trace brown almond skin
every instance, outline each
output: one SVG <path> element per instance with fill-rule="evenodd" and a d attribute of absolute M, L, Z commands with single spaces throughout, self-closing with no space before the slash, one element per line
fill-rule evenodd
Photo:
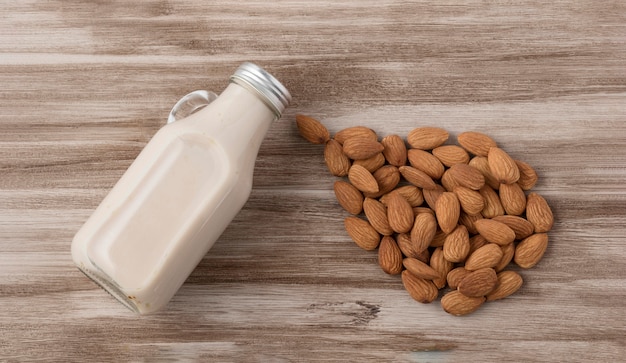
<path fill-rule="evenodd" d="M 515 240 L 515 232 L 509 227 L 505 224 L 491 219 L 482 219 L 475 222 L 475 225 L 478 231 L 488 242 L 495 243 L 499 245 L 505 245 L 511 243 Z"/>
<path fill-rule="evenodd" d="M 381 141 L 381 143 L 384 147 L 383 152 L 385 158 L 389 164 L 399 167 L 405 165 L 407 161 L 407 149 L 403 139 L 397 135 L 393 134 L 384 137 Z"/>
<path fill-rule="evenodd" d="M 472 272 L 468 270 L 463 267 L 458 267 L 453 269 L 447 274 L 447 280 L 448 286 L 452 289 L 457 289 L 458 285 L 463 278 Z"/>
<path fill-rule="evenodd" d="M 484 200 L 482 196 L 478 191 L 462 186 L 457 186 L 453 191 L 457 196 L 459 200 L 461 207 L 464 212 L 469 215 L 480 215 L 480 214 L 484 208 Z"/>
<path fill-rule="evenodd" d="M 380 242 L 380 234 L 373 228 L 369 222 L 354 216 L 346 217 L 344 221 L 346 230 L 355 243 L 364 250 L 375 250 L 378 246 Z"/>
<path fill-rule="evenodd" d="M 456 184 L 460 185 L 473 190 L 478 190 L 482 188 L 485 184 L 485 178 L 481 171 L 477 169 L 472 166 L 465 164 L 455 164 L 450 167 L 449 172 L 451 177 L 455 180 Z"/>
<path fill-rule="evenodd" d="M 523 284 L 523 279 L 517 272 L 513 271 L 503 271 L 499 273 L 498 272 L 497 277 L 498 282 L 496 288 L 486 296 L 487 301 L 492 301 L 502 299 L 507 297 L 511 295 L 517 291 Z"/>
<path fill-rule="evenodd" d="M 489 243 L 484 237 L 479 234 L 476 234 L 470 238 L 470 250 L 469 254 L 470 256 L 477 250 L 485 245 Z"/>
<path fill-rule="evenodd" d="M 462 294 L 469 297 L 482 297 L 492 292 L 496 288 L 498 280 L 495 270 L 492 268 L 483 268 L 472 272 L 461 280 L 458 285 L 458 291 Z"/>
<path fill-rule="evenodd" d="M 418 277 L 422 278 L 426 280 L 433 280 L 439 278 L 440 276 L 439 272 L 435 270 L 427 264 L 415 258 L 405 258 L 402 263 L 405 268 L 414 275 Z"/>
<path fill-rule="evenodd" d="M 450 167 L 456 164 L 467 164 L 470 159 L 469 154 L 462 147 L 455 145 L 445 145 L 434 148 L 431 153 L 438 158 L 444 166 Z"/>
<path fill-rule="evenodd" d="M 516 163 L 505 151 L 497 147 L 492 147 L 489 151 L 487 158 L 492 175 L 502 184 L 511 184 L 517 182 L 520 176 L 520 173 Z"/>
<path fill-rule="evenodd" d="M 343 153 L 343 149 L 341 145 L 336 140 L 330 139 L 326 144 L 324 150 L 324 158 L 328 169 L 332 175 L 341 177 L 348 175 L 349 170 L 351 166 L 351 162 L 349 158 Z"/>
<path fill-rule="evenodd" d="M 378 153 L 373 156 L 366 159 L 356 160 L 352 163 L 355 165 L 359 165 L 363 167 L 369 171 L 369 172 L 373 173 L 385 164 L 385 158 L 382 153 Z"/>
<path fill-rule="evenodd" d="M 377 182 L 373 175 L 368 170 L 363 167 L 359 165 L 352 165 L 350 169 L 348 174 L 348 178 L 351 184 L 361 191 L 367 193 L 376 193 L 380 190 Z"/>
<path fill-rule="evenodd" d="M 401 273 L 403 265 L 402 262 L 402 253 L 396 242 L 393 237 L 389 236 L 384 236 L 381 241 L 379 246 L 378 253 L 378 257 L 379 265 L 384 272 L 391 275 L 396 275 Z"/>
<path fill-rule="evenodd" d="M 436 127 L 420 127 L 412 130 L 408 133 L 407 138 L 407 142 L 412 148 L 424 150 L 430 150 L 442 145 L 447 141 L 449 136 L 448 132 L 444 129 Z"/>
<path fill-rule="evenodd" d="M 548 242 L 548 235 L 545 233 L 536 233 L 523 240 L 516 246 L 514 258 L 515 263 L 522 268 L 530 268 L 536 265 L 542 258 L 547 248 Z"/>
<path fill-rule="evenodd" d="M 478 170 L 482 173 L 485 179 L 485 184 L 490 186 L 493 189 L 498 190 L 500 183 L 493 175 L 490 170 L 487 157 L 480 156 L 476 156 L 471 159 L 468 165 L 473 167 Z"/>
<path fill-rule="evenodd" d="M 502 248 L 498 245 L 493 243 L 488 243 L 483 246 L 477 249 L 470 255 L 465 262 L 465 268 L 470 271 L 473 271 L 485 268 L 493 268 L 498 265 L 502 258 L 503 254 Z"/>
<path fill-rule="evenodd" d="M 407 181 L 412 184 L 418 187 L 425 189 L 432 189 L 436 188 L 436 184 L 427 174 L 420 170 L 409 166 L 401 166 L 398 170 Z"/>
<path fill-rule="evenodd" d="M 428 249 L 422 251 L 418 251 L 417 247 L 413 243 L 409 235 L 407 234 L 398 234 L 396 237 L 396 241 L 404 256 L 417 259 L 425 263 L 430 263 L 430 253 Z"/>
<path fill-rule="evenodd" d="M 533 192 L 528 195 L 526 209 L 526 219 L 533 224 L 535 233 L 544 233 L 550 231 L 552 228 L 554 223 L 554 219 L 552 211 L 547 202 L 541 195 Z"/>
<path fill-rule="evenodd" d="M 461 185 L 451 176 L 450 169 L 447 169 L 442 176 L 440 181 L 441 185 L 445 188 L 445 190 L 449 192 L 453 192 L 454 188 L 455 188 Z"/>
<path fill-rule="evenodd" d="M 444 241 L 443 250 L 444 258 L 451 262 L 456 263 L 465 261 L 470 249 L 469 236 L 468 232 L 465 226 L 461 225 L 458 225 L 451 233 L 447 235 Z"/>
<path fill-rule="evenodd" d="M 518 183 L 513 183 L 511 184 L 501 184 L 499 190 L 499 195 L 501 203 L 505 211 L 509 215 L 514 215 L 518 216 L 524 213 L 526 206 L 526 196 L 524 190 L 520 187 Z"/>
<path fill-rule="evenodd" d="M 435 300 L 438 296 L 438 290 L 435 286 L 432 281 L 430 281 L 417 277 L 407 270 L 404 270 L 401 275 L 402 281 L 405 288 L 413 299 L 421 303 L 429 303 Z"/>
<path fill-rule="evenodd" d="M 409 164 L 413 167 L 422 171 L 433 179 L 440 179 L 443 174 L 445 169 L 444 166 L 439 159 L 429 152 L 424 150 L 416 149 L 409 149 L 407 153 L 408 153 L 408 158 Z"/>
<path fill-rule="evenodd" d="M 475 222 L 478 220 L 483 218 L 481 214 L 471 215 L 468 214 L 462 211 L 459 218 L 459 223 L 464 225 L 469 230 L 467 231 L 471 234 L 477 234 L 478 232 L 475 227 Z"/>
<path fill-rule="evenodd" d="M 424 198 L 425 201 L 430 208 L 434 211 L 436 210 L 436 202 L 441 195 L 442 193 L 446 191 L 442 186 L 437 184 L 435 188 L 433 189 L 424 189 L 422 190 Z"/>
<path fill-rule="evenodd" d="M 405 185 L 394 189 L 403 196 L 409 203 L 413 208 L 418 207 L 422 205 L 424 201 L 423 194 L 420 188 L 410 185 Z"/>
<path fill-rule="evenodd" d="M 443 296 L 441 300 L 441 306 L 447 313 L 458 316 L 461 316 L 469 314 L 477 310 L 485 301 L 485 297 L 479 297 L 475 298 L 466 296 L 462 294 L 457 290 L 455 290 Z"/>
<path fill-rule="evenodd" d="M 330 134 L 326 127 L 322 123 L 315 119 L 311 117 L 300 114 L 296 114 L 296 122 L 300 135 L 308 141 L 314 144 L 323 144 L 330 140 Z"/>
<path fill-rule="evenodd" d="M 427 213 L 421 213 L 415 217 L 413 226 L 410 233 L 411 240 L 415 248 L 418 252 L 425 250 L 428 248 L 435 235 L 437 231 L 437 222 L 435 216 Z"/>
<path fill-rule="evenodd" d="M 479 191 L 484 201 L 484 207 L 481 213 L 484 218 L 493 218 L 500 215 L 504 215 L 504 209 L 502 205 L 499 197 L 495 190 L 485 184 Z"/>
<path fill-rule="evenodd" d="M 376 155 L 377 154 L 382 152 L 384 148 L 381 143 L 368 137 L 350 137 L 343 142 L 343 151 L 350 159 L 357 160 L 367 159 Z"/>
<path fill-rule="evenodd" d="M 438 289 L 440 289 L 446 286 L 446 281 L 447 275 L 453 268 L 453 263 L 447 261 L 443 255 L 442 247 L 438 247 L 432 252 L 430 260 L 430 266 L 435 270 L 439 272 L 440 276 L 439 278 L 433 280 L 433 282 Z"/>
<path fill-rule="evenodd" d="M 511 243 L 511 244 L 500 246 L 503 254 L 501 259 L 498 263 L 494 268 L 497 272 L 499 272 L 505 269 L 513 259 L 514 257 L 516 247 L 514 243 Z"/>
<path fill-rule="evenodd" d="M 439 226 L 444 233 L 451 233 L 456 227 L 460 214 L 460 204 L 455 194 L 451 192 L 445 192 L 437 199 L 435 212 Z"/>
<path fill-rule="evenodd" d="M 536 184 L 538 180 L 538 176 L 535 170 L 528 163 L 518 160 L 514 160 L 518 168 L 520 173 L 520 177 L 517 182 L 523 190 L 529 190 L 533 188 Z"/>
<path fill-rule="evenodd" d="M 365 198 L 363 204 L 363 210 L 369 222 L 372 226 L 379 233 L 382 235 L 392 235 L 394 232 L 390 226 L 388 220 L 387 212 L 387 208 L 380 202 L 374 199 L 370 198 Z"/>
<path fill-rule="evenodd" d="M 372 129 L 362 126 L 356 126 L 352 127 L 349 127 L 341 130 L 336 133 L 334 139 L 338 141 L 342 145 L 348 138 L 355 137 L 362 137 L 369 138 L 375 141 L 379 141 L 377 135 Z"/>
<path fill-rule="evenodd" d="M 388 194 L 387 214 L 389 220 L 389 224 L 394 231 L 398 233 L 405 233 L 410 232 L 414 224 L 414 216 L 412 207 L 406 199 L 397 191 L 393 191 Z"/>
<path fill-rule="evenodd" d="M 341 180 L 339 180 L 334 183 L 334 192 L 338 202 L 346 211 L 352 214 L 357 215 L 361 213 L 363 209 L 363 203 L 364 199 L 362 193 L 355 187 L 349 183 Z"/>
<path fill-rule="evenodd" d="M 464 132 L 458 135 L 457 140 L 460 145 L 466 150 L 470 153 L 479 156 L 487 157 L 490 147 L 496 147 L 497 145 L 495 141 L 487 135 L 479 132 L 471 131 L 467 131 L 469 132 Z"/>
<path fill-rule="evenodd" d="M 401 179 L 401 176 L 398 170 L 398 168 L 392 165 L 385 165 L 377 170 L 372 174 L 376 180 L 378 184 L 379 190 L 377 193 L 364 193 L 365 197 L 377 198 L 392 191 L 397 186 Z"/>
<path fill-rule="evenodd" d="M 435 235 L 430 243 L 429 247 L 437 248 L 438 247 L 443 247 L 447 234 L 442 231 L 439 228 L 435 234 Z"/>
<path fill-rule="evenodd" d="M 505 215 L 493 217 L 493 220 L 504 223 L 512 229 L 515 233 L 517 241 L 523 239 L 533 234 L 534 230 L 534 226 L 527 220 L 519 216 Z"/>

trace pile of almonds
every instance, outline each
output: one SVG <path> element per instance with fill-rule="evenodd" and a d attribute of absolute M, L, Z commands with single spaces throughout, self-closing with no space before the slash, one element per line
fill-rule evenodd
<path fill-rule="evenodd" d="M 458 145 L 446 144 L 449 138 L 448 131 L 437 127 L 418 127 L 409 132 L 405 140 L 396 134 L 379 139 L 375 131 L 363 126 L 350 127 L 337 132 L 332 139 L 327 128 L 314 118 L 297 114 L 296 121 L 300 134 L 311 143 L 324 145 L 324 158 L 330 172 L 341 179 L 335 182 L 334 191 L 340 205 L 351 215 L 344 220 L 347 232 L 357 245 L 366 250 L 378 250 L 378 260 L 383 271 L 389 274 L 400 274 L 404 286 L 412 298 L 422 303 L 429 303 L 437 299 L 440 289 L 450 290 L 440 299 L 443 310 L 454 315 L 465 315 L 477 310 L 484 302 L 505 298 L 521 288 L 523 279 L 516 271 L 506 269 L 512 261 L 523 269 L 534 267 L 544 255 L 548 242 L 547 232 L 553 227 L 553 214 L 546 200 L 538 194 L 528 191 L 537 183 L 537 173 L 525 162 L 513 159 L 488 136 L 478 132 L 463 132 L 457 136 Z"/>

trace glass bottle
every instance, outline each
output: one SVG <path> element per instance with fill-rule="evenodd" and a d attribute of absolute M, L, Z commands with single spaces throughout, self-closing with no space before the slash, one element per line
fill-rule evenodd
<path fill-rule="evenodd" d="M 157 132 L 75 236 L 72 243 L 72 256 L 78 268 L 133 311 L 143 314 L 162 309 L 173 296 L 246 202 L 251 192 L 254 164 L 261 144 L 272 122 L 279 118 L 291 99 L 288 90 L 271 75 L 252 63 L 243 63 L 232 76 L 229 84 L 219 97 L 205 92 L 204 97 L 208 105 L 179 121 L 169 123 Z M 175 120 L 184 105 L 197 104 L 198 91 L 179 101 L 170 115 L 170 121 Z"/>

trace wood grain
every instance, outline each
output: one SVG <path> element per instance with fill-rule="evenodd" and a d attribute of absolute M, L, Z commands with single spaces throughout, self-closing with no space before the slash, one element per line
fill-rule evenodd
<path fill-rule="evenodd" d="M 621 1 L 420 1 L 240 1 L 0 1 L 0 331 L 0 361 L 144 361 L 303 362 L 307 361 L 478 362 L 613 362 L 626 357 L 626 232 L 626 6 Z M 331 193 L 334 180 L 326 171 L 320 147 L 308 144 L 296 134 L 294 113 L 305 113 L 322 119 L 332 132 L 354 125 L 367 125 L 381 134 L 406 134 L 415 126 L 440 125 L 455 135 L 468 129 L 486 132 L 515 157 L 531 163 L 541 175 L 536 190 L 546 197 L 554 210 L 556 222 L 545 258 L 537 267 L 522 272 L 526 283 L 518 293 L 461 319 L 447 315 L 437 303 L 422 305 L 410 299 L 398 277 L 386 276 L 377 266 L 376 254 L 357 249 L 343 229 L 344 213 Z M 247 204 L 163 313 L 137 318 L 77 271 L 68 253 L 73 235 L 163 122 L 170 108 L 183 94 L 196 89 L 222 91 L 231 72 L 243 61 L 255 61 L 279 77 L 295 97 L 284 117 L 273 125 L 259 153 L 253 192 Z"/>

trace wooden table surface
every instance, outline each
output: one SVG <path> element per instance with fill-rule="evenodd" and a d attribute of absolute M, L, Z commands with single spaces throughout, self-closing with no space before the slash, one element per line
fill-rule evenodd
<path fill-rule="evenodd" d="M 33 1 L 0 1 L 0 361 L 126 362 L 135 361 L 303 362 L 312 361 L 433 362 L 551 362 L 616 362 L 626 355 L 626 7 L 622 1 L 317 1 Z M 545 257 L 535 268 L 521 272 L 526 284 L 512 297 L 487 305 L 472 315 L 458 318 L 445 313 L 438 302 L 423 306 L 405 292 L 398 276 L 388 276 L 378 268 L 376 253 L 358 249 L 344 231 L 343 218 L 347 216 L 335 200 L 322 149 L 299 138 L 294 120 L 297 112 L 319 117 L 333 133 L 347 126 L 365 125 L 382 134 L 406 135 L 414 126 L 443 126 L 453 135 L 469 130 L 486 132 L 514 157 L 531 163 L 541 176 L 535 190 L 545 196 L 555 212 L 556 222 Z M 243 61 L 254 61 L 277 76 L 293 94 L 293 104 L 271 129 L 260 150 L 251 199 L 163 312 L 145 317 L 136 316 L 86 278 L 72 264 L 69 245 L 74 234 L 152 136 L 164 124 L 170 108 L 183 94 L 196 89 L 223 90 L 231 73 Z"/>

